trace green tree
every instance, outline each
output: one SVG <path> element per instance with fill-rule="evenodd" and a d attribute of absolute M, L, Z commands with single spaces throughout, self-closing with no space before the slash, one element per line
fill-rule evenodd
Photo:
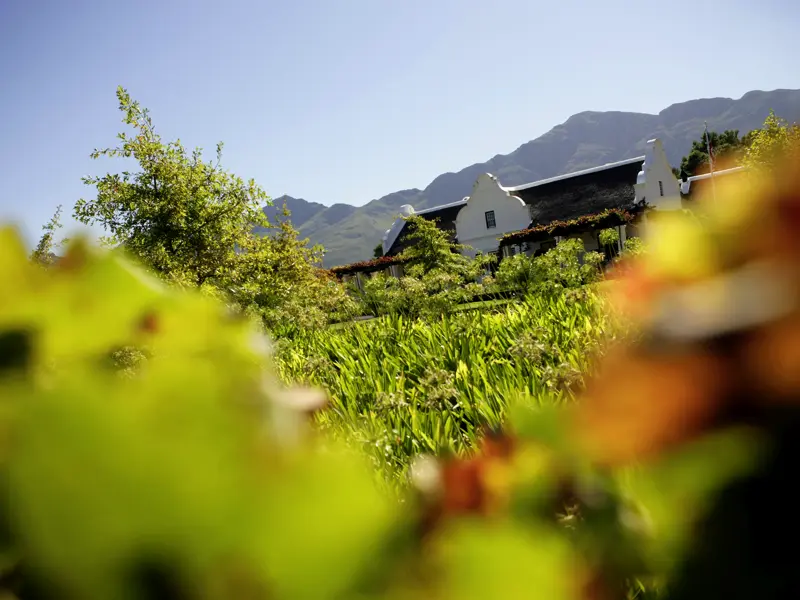
<path fill-rule="evenodd" d="M 271 332 L 277 336 L 292 336 L 302 330 L 316 329 L 334 321 L 347 319 L 353 316 L 357 307 L 345 290 L 330 274 L 314 265 L 319 264 L 323 250 L 321 246 L 308 247 L 308 239 L 301 239 L 289 220 L 289 212 L 284 205 L 283 217 L 270 227 L 272 235 L 248 235 L 243 238 L 235 261 L 219 282 L 238 304 L 258 314 Z"/>
<path fill-rule="evenodd" d="M 43 226 L 43 234 L 36 247 L 31 254 L 30 259 L 35 262 L 44 265 L 49 265 L 53 264 L 56 258 L 54 251 L 57 245 L 55 239 L 56 232 L 62 227 L 61 220 L 62 207 L 60 204 L 48 223 Z"/>
<path fill-rule="evenodd" d="M 149 112 L 132 99 L 126 90 L 119 86 L 117 96 L 124 123 L 134 129 L 133 135 L 119 133 L 119 146 L 93 151 L 91 158 L 116 157 L 137 160 L 139 171 L 133 173 L 128 171 L 84 178 L 84 183 L 96 188 L 96 199 L 77 201 L 74 211 L 75 218 L 85 224 L 100 224 L 109 234 L 105 242 L 121 247 L 165 277 L 198 286 L 223 275 L 234 263 L 236 248 L 245 244 L 254 225 L 269 225 L 260 207 L 270 199 L 252 179 L 246 182 L 220 168 L 222 144 L 217 145 L 216 162 L 204 162 L 200 147 L 189 153 L 179 141 L 164 142 L 155 129 Z"/>
<path fill-rule="evenodd" d="M 771 110 L 762 127 L 748 134 L 748 146 L 742 160 L 743 164 L 751 169 L 769 172 L 776 168 L 782 159 L 794 157 L 800 157 L 800 124 L 790 124 L 785 120 L 776 116 Z"/>
<path fill-rule="evenodd" d="M 409 231 L 407 239 L 410 244 L 400 255 L 407 260 L 410 266 L 406 270 L 409 275 L 416 277 L 422 277 L 434 271 L 438 271 L 461 278 L 466 282 L 473 281 L 480 277 L 494 257 L 490 255 L 479 255 L 475 259 L 471 259 L 462 253 L 471 249 L 467 246 L 453 242 L 450 233 L 439 228 L 435 220 L 429 220 L 416 216 L 407 217 Z"/>
<path fill-rule="evenodd" d="M 378 243 L 375 247 L 373 251 L 373 257 L 375 258 L 379 258 L 383 256 L 383 245 L 382 243 Z"/>
<path fill-rule="evenodd" d="M 320 269 L 322 247 L 309 248 L 289 222 L 289 210 L 284 206 L 283 219 L 272 225 L 262 211 L 263 204 L 272 202 L 254 180 L 246 181 L 220 168 L 222 144 L 218 144 L 216 161 L 204 162 L 200 148 L 188 153 L 179 141 L 165 143 L 156 132 L 148 111 L 135 102 L 122 87 L 117 92 L 124 123 L 134 128 L 134 135 L 119 134 L 120 146 L 92 152 L 93 159 L 101 156 L 131 158 L 138 162 L 139 171 L 85 178 L 84 182 L 97 188 L 96 200 L 80 200 L 75 207 L 75 218 L 86 224 L 99 223 L 110 234 L 106 241 L 125 250 L 168 280 L 184 285 L 195 286 L 248 312 L 258 315 L 275 336 L 292 335 L 301 329 L 317 327 L 350 314 L 356 307 L 340 284 Z M 254 232 L 255 226 L 274 234 L 262 237 Z"/>
<path fill-rule="evenodd" d="M 407 217 L 409 232 L 406 240 L 411 243 L 401 254 L 402 259 L 406 259 L 404 276 L 399 279 L 378 274 L 368 279 L 361 288 L 351 285 L 351 291 L 360 301 L 364 310 L 376 314 L 396 313 L 411 316 L 427 316 L 440 315 L 449 311 L 458 303 L 468 300 L 483 289 L 477 282 L 484 274 L 488 265 L 495 259 L 493 255 L 480 255 L 473 259 L 460 253 L 470 248 L 453 242 L 450 233 L 439 228 L 434 221 L 415 216 Z"/>
<path fill-rule="evenodd" d="M 744 138 L 740 139 L 738 130 L 726 130 L 721 133 L 710 131 L 702 134 L 700 139 L 693 141 L 689 153 L 683 157 L 676 176 L 682 171 L 688 176 L 709 172 L 710 170 L 708 151 L 708 140 L 710 140 L 712 151 L 714 155 L 714 170 L 729 168 L 735 166 L 741 158 L 745 148 Z"/>

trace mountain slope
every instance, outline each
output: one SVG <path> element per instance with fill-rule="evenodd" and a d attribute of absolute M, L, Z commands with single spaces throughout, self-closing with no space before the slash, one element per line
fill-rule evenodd
<path fill-rule="evenodd" d="M 282 211 L 284 204 L 291 214 L 291 220 L 295 228 L 300 228 L 307 222 L 317 215 L 327 211 L 328 207 L 316 202 L 310 202 L 303 199 L 299 199 L 284 195 L 278 198 L 273 199 L 273 206 L 265 206 L 262 210 L 271 223 L 275 223 L 282 215 Z M 267 230 L 260 227 L 255 229 L 256 232 L 263 233 Z"/>
<path fill-rule="evenodd" d="M 584 112 L 574 115 L 545 134 L 524 144 L 509 154 L 496 156 L 486 162 L 471 165 L 456 173 L 445 173 L 434 179 L 424 190 L 412 189 L 392 193 L 358 207 L 339 204 L 327 208 L 317 203 L 286 197 L 294 225 L 313 243 L 320 243 L 326 247 L 325 267 L 367 259 L 403 204 L 410 204 L 419 209 L 455 201 L 469 194 L 477 177 L 484 172 L 494 173 L 504 185 L 516 185 L 643 154 L 647 140 L 656 137 L 662 139 L 670 164 L 677 165 L 703 131 L 703 122 L 707 121 L 710 130 L 738 129 L 741 135 L 761 126 L 770 109 L 788 121 L 800 121 L 800 90 L 776 90 L 771 92 L 751 91 L 738 100 L 727 98 L 698 99 L 669 106 L 656 115 L 626 112 Z"/>

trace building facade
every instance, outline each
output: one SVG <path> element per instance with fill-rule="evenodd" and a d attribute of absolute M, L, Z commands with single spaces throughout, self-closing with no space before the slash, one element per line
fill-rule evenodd
<path fill-rule="evenodd" d="M 627 237 L 644 235 L 646 228 L 645 207 L 661 211 L 680 210 L 694 204 L 700 189 L 706 190 L 709 183 L 741 172 L 742 167 L 716 172 L 711 182 L 711 175 L 700 175 L 679 180 L 674 174 L 659 139 L 648 140 L 644 155 L 517 186 L 503 186 L 495 176 L 487 173 L 478 177 L 469 196 L 451 203 L 418 211 L 408 204 L 401 207 L 401 213 L 384 235 L 382 242 L 384 265 L 400 254 L 407 244 L 405 240 L 407 217 L 414 216 L 436 220 L 440 227 L 452 233 L 453 240 L 471 248 L 470 253 L 496 253 L 501 257 L 518 253 L 537 254 L 547 251 L 564 238 L 581 237 L 587 251 L 601 250 L 597 234 L 610 226 L 618 229 L 621 247 Z M 373 272 L 379 265 L 367 260 L 362 267 Z M 352 275 L 354 264 L 336 268 Z"/>

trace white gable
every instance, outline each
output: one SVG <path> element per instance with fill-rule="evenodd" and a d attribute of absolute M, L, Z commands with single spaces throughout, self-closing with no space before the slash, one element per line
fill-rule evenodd
<path fill-rule="evenodd" d="M 638 174 L 635 186 L 636 198 L 636 203 L 645 201 L 649 206 L 663 210 L 677 210 L 681 208 L 681 200 L 679 183 L 672 170 L 663 148 L 663 143 L 658 139 L 652 139 L 647 142 L 647 150 L 642 168 Z"/>
<path fill-rule="evenodd" d="M 508 233 L 526 228 L 530 220 L 528 208 L 522 200 L 505 190 L 492 174 L 483 174 L 478 178 L 466 203 L 456 217 L 456 227 L 459 243 L 471 246 L 473 251 L 490 252 L 496 251 L 499 245 L 499 238 Z M 492 227 L 487 226 L 487 221 L 495 225 Z"/>

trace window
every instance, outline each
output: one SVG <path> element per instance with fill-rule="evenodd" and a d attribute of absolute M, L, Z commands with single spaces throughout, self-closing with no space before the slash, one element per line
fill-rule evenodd
<path fill-rule="evenodd" d="M 512 256 L 513 256 L 517 254 L 517 250 L 516 246 L 511 246 L 509 249 L 509 255 Z"/>
<path fill-rule="evenodd" d="M 495 228 L 496 226 L 495 215 L 494 211 L 486 211 L 485 214 L 485 220 L 487 229 Z"/>
<path fill-rule="evenodd" d="M 661 181 L 658 182 L 659 186 L 660 196 L 664 196 L 663 182 Z"/>

